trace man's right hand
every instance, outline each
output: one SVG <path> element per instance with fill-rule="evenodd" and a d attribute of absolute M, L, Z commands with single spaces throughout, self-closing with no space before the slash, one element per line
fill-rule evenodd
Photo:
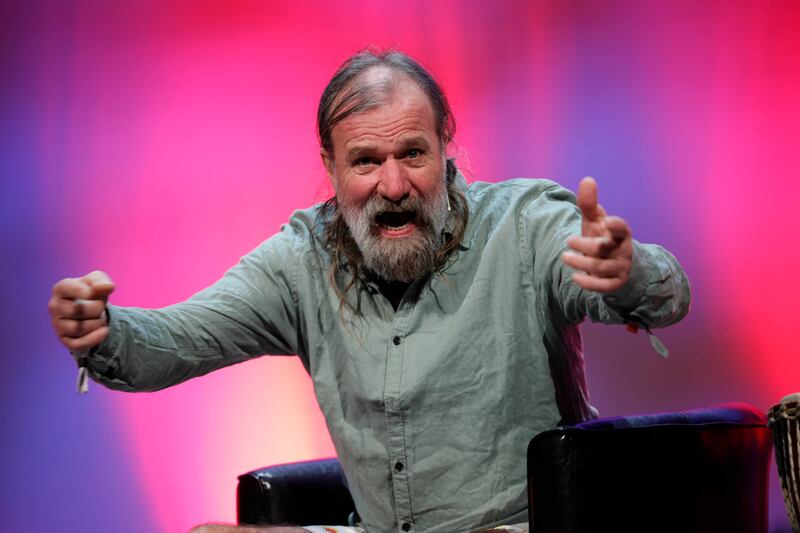
<path fill-rule="evenodd" d="M 99 271 L 94 271 L 80 278 L 64 278 L 54 285 L 51 298 L 48 303 L 48 307 L 54 329 L 61 342 L 72 351 L 78 351 L 88 349 L 98 345 L 107 337 L 109 330 L 106 309 L 108 296 L 114 291 L 115 285 L 106 273 Z"/>

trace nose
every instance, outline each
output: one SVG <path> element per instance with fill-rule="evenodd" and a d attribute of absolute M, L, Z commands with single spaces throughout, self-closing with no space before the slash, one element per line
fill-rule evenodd
<path fill-rule="evenodd" d="M 403 164 L 392 158 L 389 158 L 381 165 L 379 181 L 376 192 L 386 199 L 396 202 L 401 200 L 409 195 L 411 187 L 407 171 Z"/>

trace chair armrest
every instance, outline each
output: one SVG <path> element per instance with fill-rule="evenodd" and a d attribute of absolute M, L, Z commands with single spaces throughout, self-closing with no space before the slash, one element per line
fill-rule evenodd
<path fill-rule="evenodd" d="M 637 427 L 673 425 L 683 425 L 696 426 L 706 424 L 718 424 L 766 427 L 766 419 L 763 413 L 752 406 L 741 402 L 733 402 L 697 409 L 650 414 L 610 417 L 586 421 L 574 427 L 584 429 L 617 429 Z"/>
<path fill-rule="evenodd" d="M 349 516 L 355 509 L 338 459 L 321 460 L 295 463 L 273 466 L 251 471 L 240 476 L 237 491 L 237 519 L 240 524 L 248 524 L 343 525 L 348 523 Z"/>
<path fill-rule="evenodd" d="M 528 448 L 528 491 L 531 532 L 637 531 L 698 533 L 731 532 L 765 533 L 767 529 L 767 486 L 771 448 L 771 434 L 761 413 L 745 404 L 727 404 L 693 411 L 594 420 L 572 427 L 561 427 L 541 433 L 532 439 Z"/>

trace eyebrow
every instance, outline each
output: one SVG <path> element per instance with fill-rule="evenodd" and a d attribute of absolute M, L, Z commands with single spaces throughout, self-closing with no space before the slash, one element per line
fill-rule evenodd
<path fill-rule="evenodd" d="M 349 150 L 347 154 L 347 160 L 351 161 L 357 158 L 366 153 L 374 152 L 377 148 L 377 145 L 373 143 L 366 143 L 354 147 Z"/>
<path fill-rule="evenodd" d="M 420 147 L 429 150 L 431 146 L 426 136 L 420 135 L 415 135 L 402 139 L 399 145 L 402 152 L 403 151 L 413 147 Z"/>
<path fill-rule="evenodd" d="M 430 149 L 431 145 L 427 138 L 422 135 L 414 135 L 401 139 L 398 146 L 400 152 L 407 150 L 414 147 L 420 147 L 426 150 Z M 366 142 L 365 143 L 355 146 L 347 152 L 347 159 L 351 161 L 365 154 L 369 154 L 376 151 L 378 146 L 376 143 Z"/>

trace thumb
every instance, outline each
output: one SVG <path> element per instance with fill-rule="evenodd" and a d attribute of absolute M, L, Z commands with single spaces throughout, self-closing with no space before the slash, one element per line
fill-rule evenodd
<path fill-rule="evenodd" d="M 585 177 L 580 182 L 577 193 L 577 203 L 585 219 L 589 221 L 595 221 L 602 217 L 603 212 L 598 203 L 598 190 L 596 181 L 590 177 Z"/>
<path fill-rule="evenodd" d="M 109 276 L 105 272 L 99 271 L 94 271 L 81 278 L 90 288 L 92 294 L 91 299 L 100 299 L 105 300 L 115 289 L 115 285 Z"/>

